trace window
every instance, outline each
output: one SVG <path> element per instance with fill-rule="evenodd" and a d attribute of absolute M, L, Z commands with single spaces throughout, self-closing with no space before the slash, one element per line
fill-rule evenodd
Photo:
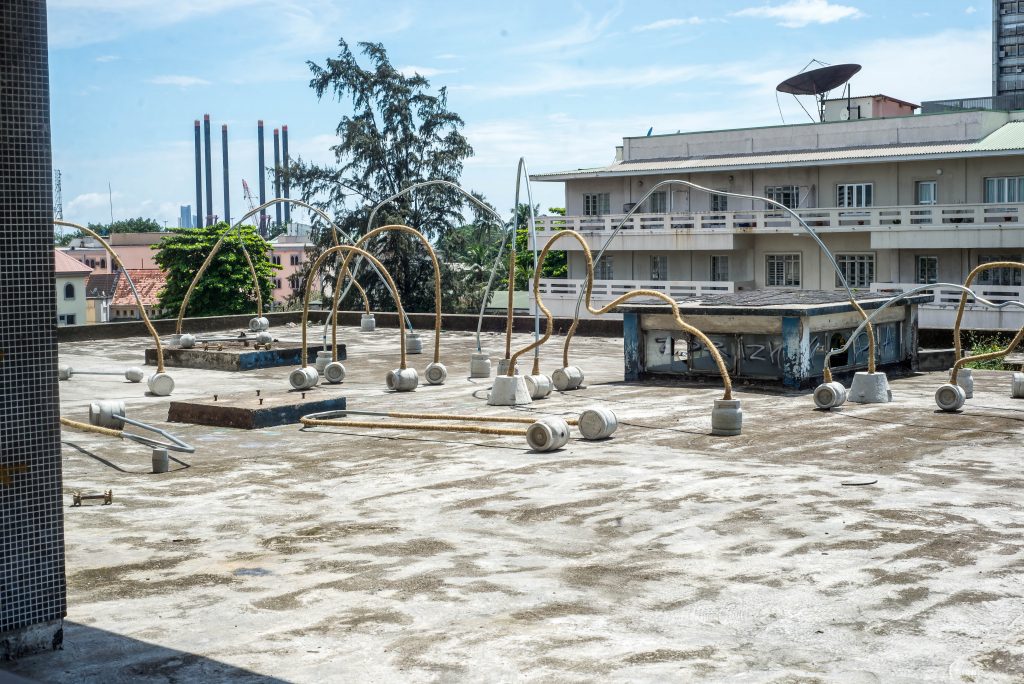
<path fill-rule="evenodd" d="M 937 181 L 918 181 L 916 184 L 916 203 L 919 205 L 933 205 L 937 203 Z"/>
<path fill-rule="evenodd" d="M 64 285 L 64 299 L 67 300 L 74 299 L 76 295 L 74 286 L 71 282 Z"/>
<path fill-rule="evenodd" d="M 985 179 L 984 194 L 984 202 L 989 203 L 1016 202 L 1024 202 L 1024 177 L 995 177 Z"/>
<path fill-rule="evenodd" d="M 711 281 L 716 282 L 722 282 L 729 281 L 729 257 L 724 255 L 712 255 L 710 258 L 710 271 Z"/>
<path fill-rule="evenodd" d="M 710 197 L 710 210 L 714 212 L 727 211 L 728 209 L 728 196 L 716 193 L 712 193 Z"/>
<path fill-rule="evenodd" d="M 873 206 L 873 183 L 856 183 L 852 184 L 837 184 L 837 207 L 868 207 Z"/>
<path fill-rule="evenodd" d="M 295 266 L 301 264 L 301 256 L 293 253 L 290 257 L 290 265 Z"/>
<path fill-rule="evenodd" d="M 868 288 L 874 279 L 875 259 L 874 254 L 836 254 L 836 261 L 850 288 Z M 836 278 L 836 287 L 842 287 L 842 283 L 837 273 Z"/>
<path fill-rule="evenodd" d="M 977 283 L 985 285 L 1008 286 L 1022 286 L 1022 270 L 1017 268 L 1001 267 L 981 272 L 977 277 Z M 999 261 L 1021 261 L 1021 255 L 980 255 L 978 261 L 979 265 Z"/>
<path fill-rule="evenodd" d="M 610 193 L 584 193 L 584 215 L 591 216 L 596 216 L 605 215 L 610 213 Z"/>
<path fill-rule="evenodd" d="M 800 287 L 801 283 L 800 254 L 776 254 L 774 255 L 766 255 L 766 287 Z"/>
<path fill-rule="evenodd" d="M 273 254 L 272 257 L 272 263 L 279 266 L 281 265 L 281 256 L 277 254 Z"/>
<path fill-rule="evenodd" d="M 917 256 L 917 266 L 916 270 L 917 276 L 917 284 L 930 284 L 938 282 L 937 272 L 938 270 L 938 257 L 934 256 Z"/>
<path fill-rule="evenodd" d="M 780 203 L 786 207 L 792 209 L 798 208 L 800 204 L 800 191 L 799 186 L 789 185 L 781 186 L 765 186 L 765 197 Z"/>
<path fill-rule="evenodd" d="M 76 314 L 66 314 L 65 319 L 66 325 L 76 325 Z"/>
<path fill-rule="evenodd" d="M 596 263 L 596 272 L 595 279 L 600 280 L 612 280 L 614 277 L 614 256 L 606 254 Z"/>
<path fill-rule="evenodd" d="M 650 257 L 650 279 L 653 281 L 661 281 L 668 280 L 668 259 L 666 255 L 655 255 Z"/>
<path fill-rule="evenodd" d="M 274 278 L 273 281 L 274 289 L 278 289 L 276 290 L 282 289 L 282 280 L 279 278 Z"/>
<path fill-rule="evenodd" d="M 667 192 L 663 191 L 653 192 L 648 201 L 649 203 L 649 213 L 667 213 Z"/>

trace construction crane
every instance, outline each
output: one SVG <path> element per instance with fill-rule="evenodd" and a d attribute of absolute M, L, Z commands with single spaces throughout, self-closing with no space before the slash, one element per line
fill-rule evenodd
<path fill-rule="evenodd" d="M 243 194 L 249 206 L 249 211 L 253 211 L 257 206 L 255 203 L 253 196 L 245 179 L 242 179 L 243 190 Z M 266 239 L 267 236 L 267 220 L 269 217 L 265 215 L 261 215 L 259 218 L 259 234 Z"/>

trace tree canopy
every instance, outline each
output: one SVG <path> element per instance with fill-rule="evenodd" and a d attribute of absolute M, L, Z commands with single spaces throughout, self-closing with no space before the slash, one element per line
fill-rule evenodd
<path fill-rule="evenodd" d="M 116 233 L 149 232 L 162 232 L 162 226 L 155 220 L 151 218 L 136 217 L 136 218 L 118 220 L 108 224 L 94 223 L 87 224 L 88 228 L 104 236 Z M 79 230 L 64 233 L 56 237 L 55 242 L 61 246 L 67 246 L 75 239 L 83 236 Z"/>
<path fill-rule="evenodd" d="M 370 207 L 418 182 L 433 179 L 458 183 L 464 160 L 472 155 L 472 148 L 460 131 L 465 124 L 460 116 L 448 109 L 446 89 L 432 91 L 428 80 L 418 74 L 407 76 L 394 67 L 380 43 L 358 43 L 358 48 L 368 66 L 362 65 L 343 38 L 337 56 L 319 64 L 308 62 L 312 75 L 310 85 L 320 100 L 328 96 L 346 107 L 336 130 L 339 142 L 331 147 L 335 163 L 327 165 L 308 163 L 299 158 L 286 172 L 302 199 L 333 214 L 347 233 L 365 234 Z M 385 205 L 377 214 L 374 227 L 391 223 L 408 224 L 426 235 L 435 244 L 443 243 L 450 230 L 462 224 L 462 199 L 451 188 L 434 187 L 406 195 Z M 432 266 L 420 243 L 407 235 L 389 231 L 375 240 L 369 249 L 393 275 L 406 309 L 429 310 L 433 305 Z M 382 283 L 366 268 L 359 274 L 375 308 L 393 308 L 393 303 Z M 442 276 L 446 300 L 460 298 L 463 287 L 459 270 L 444 264 Z M 330 235 L 322 231 L 316 239 L 320 249 L 331 243 Z M 334 272 L 326 268 L 322 280 L 330 283 Z"/>
<path fill-rule="evenodd" d="M 248 252 L 259 279 L 261 296 L 265 307 L 272 301 L 272 277 L 280 267 L 272 263 L 269 257 L 270 244 L 260 237 L 254 226 L 240 226 L 237 233 L 233 232 L 225 241 L 191 296 L 186 314 L 190 316 L 207 316 L 254 313 L 256 309 L 256 299 L 251 273 L 241 248 L 242 243 Z M 155 261 L 164 270 L 167 280 L 166 288 L 159 293 L 160 309 L 176 316 L 189 285 L 217 241 L 229 228 L 228 223 L 222 222 L 215 225 L 190 229 L 180 229 L 167 235 L 153 248 L 157 250 Z"/>

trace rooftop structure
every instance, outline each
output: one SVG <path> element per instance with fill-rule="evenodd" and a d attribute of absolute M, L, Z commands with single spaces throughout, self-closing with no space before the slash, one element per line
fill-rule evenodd
<path fill-rule="evenodd" d="M 957 677 L 989 682 L 1012 682 L 1020 677 L 1019 608 L 1024 546 L 1017 527 L 1024 485 L 1011 474 L 1019 467 L 1019 403 L 1007 397 L 1005 373 L 975 371 L 976 409 L 960 414 L 935 414 L 931 391 L 945 378 L 930 374 L 892 381 L 900 405 L 859 405 L 828 413 L 810 410 L 807 394 L 737 392 L 744 402 L 744 434 L 730 439 L 710 438 L 706 407 L 719 390 L 698 385 L 622 383 L 622 340 L 580 337 L 577 344 L 588 365 L 588 387 L 516 409 L 522 414 L 573 415 L 594 404 L 615 408 L 622 425 L 612 440 L 590 444 L 574 438 L 564 450 L 538 455 L 511 437 L 287 426 L 255 432 L 167 423 L 168 399 L 142 396 L 133 385 L 101 381 L 62 384 L 61 414 L 80 417 L 97 396 L 125 399 L 131 416 L 168 427 L 199 448 L 162 475 L 149 475 L 150 452 L 100 435 L 68 433 L 63 448 L 68 594 L 63 648 L 3 665 L 32 679 L 155 682 L 168 680 L 384 681 L 529 679 L 633 681 L 707 679 L 918 681 Z M 367 335 L 346 327 L 350 374 L 343 385 L 317 391 L 347 395 L 350 408 L 395 410 L 398 397 L 380 392 L 382 376 L 393 364 L 397 340 L 394 329 Z M 179 369 L 176 398 L 277 391 L 284 382 L 281 370 L 254 370 L 243 375 Z M 499 413 L 479 396 L 489 382 L 472 383 L 454 369 L 448 384 L 401 395 L 403 410 Z M 84 369 L 109 367 L 141 356 L 148 338 L 61 344 L 60 361 Z M 68 508 L 73 490 L 90 493 L 111 489 L 110 506 Z M 459 359 L 475 348 L 471 334 L 445 334 L 442 345 Z M 557 364 L 557 338 L 543 352 L 544 367 Z"/>
<path fill-rule="evenodd" d="M 154 316 L 159 309 L 159 293 L 166 285 L 166 275 L 161 269 L 127 269 L 127 273 L 131 278 L 145 307 L 148 315 Z M 111 303 L 111 319 L 115 320 L 122 319 L 135 320 L 141 318 L 137 302 L 132 293 L 127 279 L 122 276 L 117 279 L 116 286 Z"/>

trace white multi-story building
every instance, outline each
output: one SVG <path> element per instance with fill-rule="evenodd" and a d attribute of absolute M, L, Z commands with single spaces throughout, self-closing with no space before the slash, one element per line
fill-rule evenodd
<path fill-rule="evenodd" d="M 1024 245 L 1024 111 L 961 111 L 913 116 L 915 106 L 883 95 L 857 99 L 856 115 L 843 116 L 847 106 L 826 107 L 826 122 L 624 138 L 612 165 L 533 175 L 533 181 L 564 182 L 566 216 L 538 218 L 538 239 L 542 243 L 563 227 L 581 231 L 595 253 L 628 211 L 660 180 L 681 179 L 712 189 L 772 198 L 791 208 L 821 236 L 853 288 L 892 291 L 932 282 L 963 282 L 974 265 L 993 260 L 1021 260 Z M 835 272 L 814 242 L 791 216 L 759 202 L 669 185 L 647 198 L 610 244 L 596 271 L 594 302 L 599 305 L 624 292 L 640 288 L 660 289 L 680 300 L 698 300 L 709 293 L 768 288 L 832 290 L 840 287 Z M 545 303 L 558 315 L 572 312 L 586 272 L 581 246 L 565 238 L 557 244 L 570 255 L 568 280 L 544 280 Z M 997 300 L 1024 299 L 1020 269 L 986 271 L 978 280 L 980 291 Z M 965 328 L 1017 330 L 1024 324 L 1024 313 L 973 309 L 965 320 Z M 936 291 L 934 304 L 921 307 L 922 328 L 951 328 L 957 293 Z"/>

